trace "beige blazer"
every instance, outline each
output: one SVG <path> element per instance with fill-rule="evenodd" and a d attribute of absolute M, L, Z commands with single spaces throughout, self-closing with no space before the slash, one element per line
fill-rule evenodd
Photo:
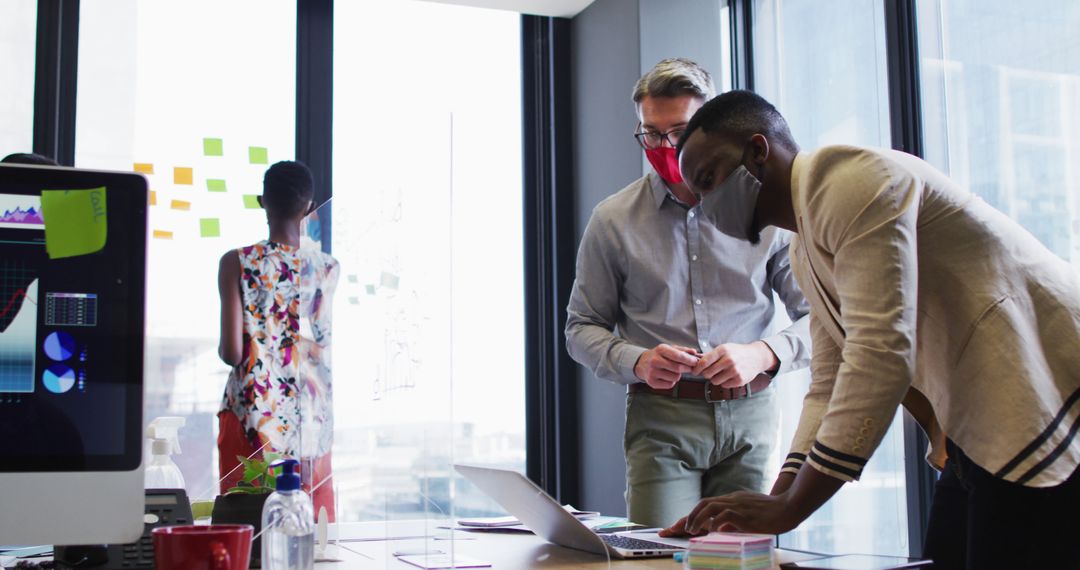
<path fill-rule="evenodd" d="M 791 254 L 793 270 L 812 308 L 812 382 L 784 471 L 796 471 L 804 463 L 844 480 L 857 479 L 867 459 L 879 444 L 899 404 L 903 402 L 929 434 L 933 446 L 928 458 L 939 469 L 943 464 L 945 434 L 977 464 L 999 478 L 1033 487 L 1053 486 L 1069 478 L 1080 460 L 1080 305 L 1080 282 L 1071 266 L 1050 252 L 1020 225 L 961 188 L 923 160 L 897 151 L 835 146 L 797 155 L 792 172 L 792 194 L 799 229 Z"/>

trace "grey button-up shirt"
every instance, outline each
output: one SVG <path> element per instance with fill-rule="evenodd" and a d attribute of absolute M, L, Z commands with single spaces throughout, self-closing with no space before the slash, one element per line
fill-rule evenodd
<path fill-rule="evenodd" d="M 805 367 L 810 362 L 808 306 L 790 268 L 788 257 L 790 233 L 773 227 L 764 230 L 757 246 L 725 235 L 706 219 L 700 206 L 690 207 L 676 200 L 656 173 L 650 173 L 599 204 L 593 212 L 579 247 L 576 278 L 569 303 L 566 332 L 569 355 L 601 378 L 623 384 L 638 382 L 633 369 L 641 353 L 663 343 L 692 347 L 705 352 L 723 343 L 748 343 L 763 339 L 781 361 L 778 374 Z M 774 324 L 776 291 L 793 323 L 779 332 Z"/>

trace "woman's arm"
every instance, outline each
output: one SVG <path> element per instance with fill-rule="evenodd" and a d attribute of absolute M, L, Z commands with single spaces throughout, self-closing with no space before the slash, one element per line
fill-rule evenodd
<path fill-rule="evenodd" d="M 219 355 L 223 361 L 231 366 L 235 366 L 239 364 L 242 358 L 242 344 L 243 340 L 242 323 L 242 303 L 240 285 L 240 263 L 236 252 L 231 250 L 221 257 L 219 266 L 218 285 L 221 304 L 221 323 L 219 347 Z"/>

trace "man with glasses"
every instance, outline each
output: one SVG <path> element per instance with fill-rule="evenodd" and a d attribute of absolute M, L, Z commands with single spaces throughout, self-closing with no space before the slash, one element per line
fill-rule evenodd
<path fill-rule="evenodd" d="M 576 279 L 568 308 L 567 343 L 570 356 L 603 379 L 628 385 L 624 446 L 627 462 L 627 507 L 630 520 L 650 526 L 669 526 L 704 497 L 740 490 L 763 490 L 766 483 L 766 464 L 776 445 L 778 416 L 773 376 L 808 365 L 808 307 L 788 266 L 789 233 L 770 228 L 756 245 L 729 237 L 701 218 L 699 202 L 680 177 L 674 148 L 691 117 L 715 92 L 707 71 L 685 58 L 661 61 L 637 82 L 633 95 L 640 121 L 635 134 L 654 170 L 602 202 L 594 210 L 579 247 Z M 776 331 L 776 292 L 794 324 Z"/>

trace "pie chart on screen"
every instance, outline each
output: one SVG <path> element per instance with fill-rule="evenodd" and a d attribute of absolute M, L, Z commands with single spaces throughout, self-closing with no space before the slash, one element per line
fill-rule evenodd
<path fill-rule="evenodd" d="M 74 339 L 70 334 L 60 331 L 49 333 L 44 342 L 44 353 L 51 359 L 55 361 L 65 361 L 71 357 L 76 351 L 76 344 Z"/>
<path fill-rule="evenodd" d="M 76 379 L 75 372 L 70 368 L 61 364 L 54 364 L 45 370 L 43 374 L 43 383 L 47 390 L 54 393 L 64 393 L 68 391 L 74 386 Z"/>

